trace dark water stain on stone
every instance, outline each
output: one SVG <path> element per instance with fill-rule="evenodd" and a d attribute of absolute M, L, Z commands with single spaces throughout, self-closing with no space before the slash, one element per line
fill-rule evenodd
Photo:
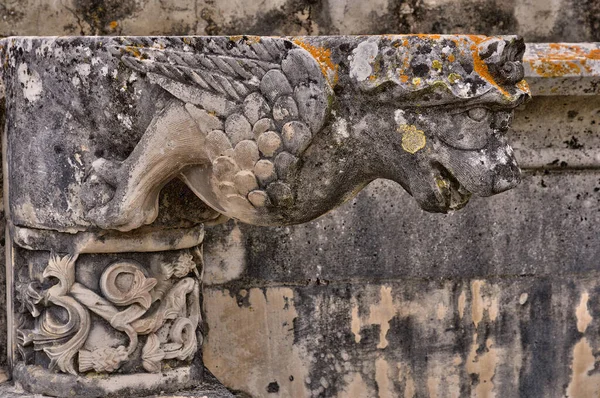
<path fill-rule="evenodd" d="M 269 385 L 267 387 L 267 392 L 270 393 L 278 393 L 280 388 L 278 383 L 276 381 L 269 383 Z"/>
<path fill-rule="evenodd" d="M 134 12 L 138 10 L 135 0 L 75 0 L 75 14 L 90 26 L 91 31 L 85 33 L 91 35 L 100 35 L 120 33 L 118 26 L 118 21 L 131 16 Z"/>

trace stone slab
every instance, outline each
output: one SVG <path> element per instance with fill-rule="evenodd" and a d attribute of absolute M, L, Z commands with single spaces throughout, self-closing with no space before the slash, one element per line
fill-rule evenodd
<path fill-rule="evenodd" d="M 201 386 L 193 390 L 177 392 L 178 393 L 165 395 L 163 394 L 149 396 L 145 398 L 180 398 L 184 397 L 188 398 L 235 398 L 235 395 L 223 388 L 212 388 L 212 386 L 201 387 Z M 51 398 L 44 395 L 26 393 L 21 389 L 15 387 L 9 383 L 0 385 L 0 395 L 4 398 Z"/>
<path fill-rule="evenodd" d="M 533 87 L 532 92 L 534 96 L 575 95 L 598 95 L 600 91 L 600 43 L 530 43 L 524 56 L 525 71 L 528 81 Z"/>
<path fill-rule="evenodd" d="M 256 288 L 245 285 L 245 289 L 209 287 L 204 294 L 207 321 L 210 326 L 204 348 L 204 363 L 222 382 L 232 388 L 244 391 L 253 397 L 270 397 L 269 392 L 277 391 L 280 396 L 367 397 L 549 397 L 593 397 L 600 391 L 600 378 L 595 369 L 595 354 L 599 348 L 600 287 L 597 270 L 584 275 L 520 276 L 513 277 L 402 279 L 374 282 L 332 282 L 327 285 L 307 286 L 290 284 Z"/>

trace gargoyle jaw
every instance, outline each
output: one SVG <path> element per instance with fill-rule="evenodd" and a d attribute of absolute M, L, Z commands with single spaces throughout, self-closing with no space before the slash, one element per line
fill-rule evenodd
<path fill-rule="evenodd" d="M 440 163 L 434 162 L 433 166 L 434 172 L 438 173 L 435 178 L 435 181 L 438 188 L 438 197 L 441 196 L 440 209 L 444 212 L 458 210 L 466 206 L 471 196 L 471 192 L 468 191 L 451 172 L 442 165 Z"/>
<path fill-rule="evenodd" d="M 439 162 L 433 161 L 424 166 L 419 176 L 415 176 L 408 184 L 402 184 L 409 193 L 414 197 L 416 201 L 423 210 L 436 213 L 445 213 L 463 208 L 468 202 L 471 196 L 471 192 L 467 190 L 451 172 Z"/>
<path fill-rule="evenodd" d="M 458 153 L 451 149 L 450 158 L 444 161 L 432 160 L 423 164 L 418 172 L 410 179 L 408 184 L 402 184 L 414 198 L 422 209 L 429 212 L 444 213 L 461 209 L 467 204 L 472 195 L 485 197 L 497 194 L 513 188 L 521 182 L 521 172 L 511 151 L 507 146 L 493 151 L 458 151 Z M 501 163 L 496 158 L 503 154 Z"/>

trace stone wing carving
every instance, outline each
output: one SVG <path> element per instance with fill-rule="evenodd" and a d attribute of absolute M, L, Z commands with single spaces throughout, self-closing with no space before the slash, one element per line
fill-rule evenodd
<path fill-rule="evenodd" d="M 296 171 L 298 160 L 322 127 L 328 114 L 331 91 L 327 73 L 307 50 L 289 40 L 270 38 L 164 38 L 160 44 L 145 38 L 123 38 L 123 44 L 109 47 L 111 52 L 130 68 L 141 73 L 186 105 L 172 104 L 163 112 L 162 123 L 150 127 L 145 136 L 150 151 L 159 151 L 174 141 L 183 148 L 161 164 L 147 166 L 164 169 L 155 179 L 171 178 L 187 166 L 187 180 L 201 178 L 204 171 L 211 169 L 217 198 L 207 198 L 201 183 L 188 182 L 192 187 L 201 185 L 194 191 L 217 210 L 226 213 L 218 204 L 225 203 L 249 213 L 268 204 L 283 205 L 291 199 L 292 193 L 286 179 Z M 118 165 L 100 158 L 93 166 L 104 180 L 118 186 L 111 205 L 92 210 L 91 217 L 100 226 L 127 230 L 152 221 L 155 217 L 154 200 L 148 200 L 152 195 L 141 187 L 161 184 L 145 173 L 146 183 L 135 182 L 119 190 L 119 180 L 135 179 L 134 170 L 141 160 L 134 155 L 126 165 Z M 164 129 L 153 136 L 149 133 Z M 145 159 L 154 155 L 145 153 Z"/>
<path fill-rule="evenodd" d="M 218 37 L 207 39 L 192 38 L 166 38 L 162 48 L 146 38 L 128 39 L 123 46 L 116 46 L 111 49 L 128 67 L 147 74 L 150 79 L 181 100 L 229 120 L 230 129 L 226 131 L 228 139 L 233 146 L 245 139 L 252 140 L 251 130 L 257 135 L 261 128 L 279 132 L 287 122 L 298 121 L 306 124 L 312 134 L 318 132 L 323 125 L 327 109 L 327 99 L 330 89 L 318 63 L 309 52 L 288 40 L 269 38 L 252 38 L 244 37 L 234 38 Z M 302 152 L 302 142 L 298 147 L 294 152 Z M 260 119 L 271 119 L 265 121 L 254 127 Z"/>

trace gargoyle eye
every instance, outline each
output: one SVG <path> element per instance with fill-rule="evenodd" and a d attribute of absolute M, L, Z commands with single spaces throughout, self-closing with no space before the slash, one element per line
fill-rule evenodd
<path fill-rule="evenodd" d="M 472 119 L 479 122 L 483 120 L 488 116 L 489 110 L 485 108 L 481 107 L 476 107 L 478 108 L 473 108 L 467 111 L 467 115 Z"/>

